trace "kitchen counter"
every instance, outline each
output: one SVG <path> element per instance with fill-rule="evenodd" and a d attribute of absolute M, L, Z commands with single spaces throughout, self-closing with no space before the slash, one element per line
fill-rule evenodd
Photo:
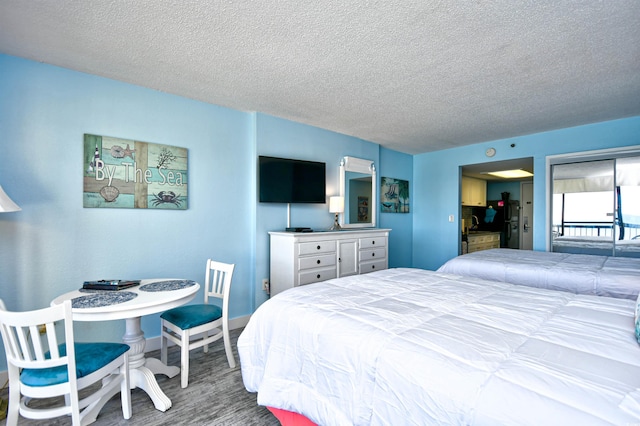
<path fill-rule="evenodd" d="M 500 247 L 500 232 L 486 231 L 470 231 L 466 234 L 463 234 L 462 239 L 462 254 L 468 253 Z"/>

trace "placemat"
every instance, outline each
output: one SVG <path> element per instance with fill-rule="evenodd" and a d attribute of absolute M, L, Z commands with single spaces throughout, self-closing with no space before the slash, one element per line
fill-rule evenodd
<path fill-rule="evenodd" d="M 193 280 L 167 280 L 165 281 L 160 281 L 146 284 L 139 287 L 139 290 L 148 292 L 171 291 L 178 290 L 192 286 L 196 284 Z"/>
<path fill-rule="evenodd" d="M 91 308 L 108 306 L 126 302 L 135 298 L 138 294 L 127 291 L 111 291 L 89 290 L 81 289 L 80 291 L 84 293 L 90 293 L 90 294 L 72 299 L 72 308 Z"/>

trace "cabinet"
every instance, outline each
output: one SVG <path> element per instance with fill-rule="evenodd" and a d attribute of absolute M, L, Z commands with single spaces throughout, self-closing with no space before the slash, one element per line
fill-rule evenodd
<path fill-rule="evenodd" d="M 388 268 L 388 239 L 389 229 L 374 229 L 364 230 L 353 230 L 305 233 L 279 232 L 270 232 L 270 275 L 271 297 L 289 288 L 327 280 L 333 278 L 365 273 Z"/>
<path fill-rule="evenodd" d="M 485 232 L 487 233 L 475 234 L 469 234 L 467 237 L 467 251 L 468 253 L 495 248 L 500 248 L 500 232 Z M 464 255 L 464 248 L 463 253 Z"/>
<path fill-rule="evenodd" d="M 462 176 L 461 183 L 462 183 L 461 200 L 461 204 L 465 206 L 486 206 L 486 192 L 487 184 L 485 180 L 472 178 L 464 176 Z"/>

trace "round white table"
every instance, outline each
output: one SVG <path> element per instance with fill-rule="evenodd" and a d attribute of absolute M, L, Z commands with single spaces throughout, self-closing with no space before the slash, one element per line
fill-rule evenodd
<path fill-rule="evenodd" d="M 161 312 L 187 303 L 192 300 L 201 286 L 193 281 L 178 279 L 144 279 L 138 286 L 119 291 L 101 290 L 77 290 L 61 295 L 52 301 L 50 305 L 57 305 L 66 300 L 72 300 L 73 321 L 98 321 L 126 319 L 126 330 L 122 341 L 131 347 L 129 354 L 130 378 L 131 389 L 138 387 L 144 390 L 151 398 L 156 408 L 163 412 L 171 407 L 171 401 L 158 385 L 155 374 L 163 374 L 171 378 L 179 374 L 180 368 L 163 364 L 160 360 L 153 358 L 144 358 L 146 341 L 141 326 L 141 316 Z M 120 391 L 116 388 L 114 394 Z"/>

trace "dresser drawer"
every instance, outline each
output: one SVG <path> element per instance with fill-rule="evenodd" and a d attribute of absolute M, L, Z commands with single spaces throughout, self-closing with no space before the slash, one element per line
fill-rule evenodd
<path fill-rule="evenodd" d="M 363 249 L 379 247 L 383 247 L 386 246 L 386 238 L 382 237 L 369 237 L 367 238 L 360 238 L 359 243 L 360 241 L 360 248 Z"/>
<path fill-rule="evenodd" d="M 386 248 L 377 248 L 373 249 L 359 250 L 359 261 L 361 262 L 368 261 L 377 260 L 379 259 L 383 261 L 386 256 Z"/>
<path fill-rule="evenodd" d="M 469 244 L 468 247 L 468 252 L 470 253 L 478 251 L 486 250 L 500 247 L 500 245 L 499 238 L 497 241 L 493 241 L 487 242 Z"/>
<path fill-rule="evenodd" d="M 491 233 L 493 234 L 472 235 L 468 236 L 468 242 L 470 245 L 473 244 L 477 244 L 488 243 L 496 241 L 499 242 L 500 240 L 500 234 L 498 233 Z"/>
<path fill-rule="evenodd" d="M 313 256 L 301 257 L 298 259 L 299 263 L 299 269 L 303 270 L 321 267 L 335 265 L 336 263 L 336 257 L 335 252 L 334 254 L 330 254 Z"/>
<path fill-rule="evenodd" d="M 298 246 L 298 255 L 307 255 L 317 253 L 330 253 L 336 251 L 336 240 L 332 241 L 324 241 L 310 242 L 300 243 Z"/>
<path fill-rule="evenodd" d="M 493 235 L 488 235 L 486 239 L 485 238 L 485 242 L 499 242 L 500 240 L 500 234 L 491 234 Z"/>
<path fill-rule="evenodd" d="M 326 268 L 323 268 L 306 271 L 301 271 L 299 274 L 299 285 L 309 284 L 326 280 L 336 278 L 337 274 L 337 269 L 334 267 L 330 267 Z"/>
<path fill-rule="evenodd" d="M 387 263 L 385 258 L 380 260 L 370 261 L 360 263 L 360 274 L 363 274 L 379 270 L 383 270 L 387 268 Z"/>

